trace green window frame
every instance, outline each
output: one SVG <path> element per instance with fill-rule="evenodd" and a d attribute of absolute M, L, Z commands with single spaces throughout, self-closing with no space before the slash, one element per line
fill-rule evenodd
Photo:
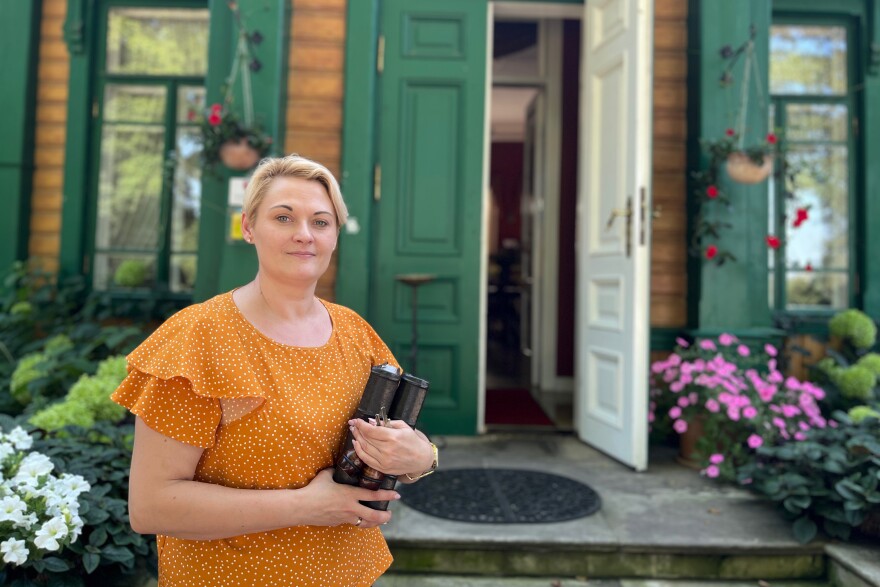
<path fill-rule="evenodd" d="M 851 174 L 851 202 L 850 211 L 851 257 L 850 306 L 861 309 L 874 319 L 880 321 L 880 265 L 871 261 L 871 252 L 880 250 L 880 168 L 870 162 L 880 159 L 880 108 L 875 107 L 880 101 L 880 2 L 869 0 L 837 0 L 831 3 L 820 0 L 772 0 L 772 21 L 781 23 L 794 21 L 801 22 L 845 23 L 849 28 L 850 67 L 848 71 L 850 92 L 852 96 L 851 111 L 856 119 L 855 132 L 851 130 L 853 150 L 850 164 Z M 790 326 L 794 332 L 825 332 L 828 317 L 834 310 L 806 312 L 785 310 L 774 311 L 776 322 Z"/>
<path fill-rule="evenodd" d="M 204 72 L 162 73 L 112 71 L 108 59 L 109 18 L 113 9 L 199 9 L 208 14 L 208 0 L 109 0 L 99 5 L 97 13 L 94 73 L 91 92 L 93 99 L 85 229 L 83 233 L 85 253 L 83 271 L 95 290 L 108 290 L 114 297 L 177 300 L 184 303 L 191 300 L 198 254 L 198 234 L 201 178 L 197 140 L 200 112 L 204 107 L 208 56 L 207 37 L 209 22 L 205 20 Z M 139 183 L 152 185 L 153 193 L 144 197 L 149 189 L 129 180 L 129 194 L 123 189 L 126 166 L 129 172 L 147 170 Z M 127 271 L 118 271 L 123 260 L 128 261 Z M 130 196 L 129 206 L 119 196 Z M 146 152 L 134 146 L 147 146 Z"/>
<path fill-rule="evenodd" d="M 862 160 L 856 133 L 861 110 L 856 88 L 861 86 L 861 76 L 856 64 L 858 42 L 856 21 L 852 16 L 799 14 L 774 14 L 771 26 L 831 27 L 845 30 L 846 48 L 846 91 L 837 94 L 800 92 L 771 94 L 772 127 L 780 131 L 781 149 L 787 165 L 796 159 L 796 153 L 824 150 L 828 156 L 833 151 L 846 154 L 846 220 L 847 224 L 846 263 L 839 266 L 817 266 L 793 264 L 787 255 L 787 241 L 798 237 L 796 228 L 792 228 L 793 202 L 787 201 L 786 192 L 791 188 L 797 200 L 800 187 L 784 177 L 778 177 L 771 187 L 769 232 L 780 237 L 783 245 L 769 253 L 770 303 L 778 317 L 793 315 L 803 318 L 827 319 L 828 315 L 845 308 L 862 306 L 859 286 L 861 270 L 864 263 L 863 252 L 856 244 L 864 240 L 864 227 L 858 223 L 863 200 L 857 162 Z M 843 108 L 847 112 L 843 129 L 846 137 L 824 138 L 797 138 L 790 123 L 791 114 L 799 109 L 802 113 L 841 112 Z M 789 278 L 798 279 L 808 288 L 811 281 L 828 283 L 837 279 L 839 289 L 845 289 L 847 294 L 824 302 L 798 304 L 789 293 Z M 810 211 L 813 224 L 818 221 L 819 212 L 815 208 Z M 816 174 L 817 170 L 805 169 L 806 174 Z M 811 292 L 804 292 L 800 294 L 802 301 Z M 816 296 L 826 292 L 813 291 L 812 295 Z M 845 285 L 838 281 L 843 276 Z"/>

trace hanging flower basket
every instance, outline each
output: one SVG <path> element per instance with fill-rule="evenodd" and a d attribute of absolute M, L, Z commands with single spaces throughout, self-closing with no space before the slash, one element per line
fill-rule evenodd
<path fill-rule="evenodd" d="M 773 169 L 773 156 L 770 154 L 764 154 L 760 162 L 756 161 L 742 150 L 729 154 L 726 161 L 726 169 L 729 177 L 734 181 L 744 184 L 756 184 L 768 178 Z"/>
<path fill-rule="evenodd" d="M 259 161 L 261 157 L 261 152 L 252 146 L 247 138 L 240 138 L 228 140 L 220 145 L 218 155 L 221 162 L 229 169 L 239 171 L 244 171 L 253 168 Z"/>

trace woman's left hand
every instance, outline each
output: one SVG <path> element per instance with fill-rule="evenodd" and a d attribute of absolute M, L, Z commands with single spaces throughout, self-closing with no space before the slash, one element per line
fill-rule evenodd
<path fill-rule="evenodd" d="M 433 463 L 433 450 L 429 441 L 421 432 L 415 430 L 401 420 L 388 420 L 385 426 L 378 426 L 359 419 L 352 419 L 349 423 L 354 439 L 354 447 L 358 455 L 365 464 L 388 475 L 418 474 L 430 468 Z"/>

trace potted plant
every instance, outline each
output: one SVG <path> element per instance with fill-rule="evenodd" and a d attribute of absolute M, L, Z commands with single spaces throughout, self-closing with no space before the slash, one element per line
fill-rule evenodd
<path fill-rule="evenodd" d="M 220 163 L 233 170 L 244 171 L 253 168 L 268 151 L 272 142 L 270 137 L 261 131 L 255 124 L 245 125 L 229 107 L 216 103 L 210 107 L 202 123 L 203 158 L 207 166 L 212 167 Z"/>
<path fill-rule="evenodd" d="M 791 440 L 798 441 L 805 439 L 806 430 L 825 427 L 827 423 L 817 403 L 825 397 L 824 390 L 811 383 L 784 376 L 779 369 L 776 357 L 779 351 L 772 345 L 766 344 L 762 352 L 756 352 L 729 333 L 716 337 L 700 339 L 691 344 L 680 338 L 676 350 L 666 358 L 651 364 L 650 415 L 652 422 L 664 420 L 683 438 L 695 427 L 703 431 L 691 450 L 686 443 L 680 461 L 692 461 L 708 477 L 734 480 L 739 467 L 753 459 L 756 448 Z"/>

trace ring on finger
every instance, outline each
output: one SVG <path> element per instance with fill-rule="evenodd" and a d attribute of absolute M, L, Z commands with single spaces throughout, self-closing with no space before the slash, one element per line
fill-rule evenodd
<path fill-rule="evenodd" d="M 360 526 L 363 521 L 362 517 L 358 516 L 356 523 L 353 525 L 357 526 Z"/>

